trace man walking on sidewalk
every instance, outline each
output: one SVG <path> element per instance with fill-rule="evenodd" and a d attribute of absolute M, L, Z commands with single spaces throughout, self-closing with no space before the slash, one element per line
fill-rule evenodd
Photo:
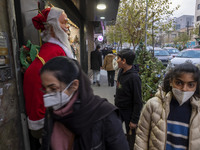
<path fill-rule="evenodd" d="M 102 66 L 102 56 L 100 50 L 100 45 L 97 45 L 95 50 L 91 52 L 91 57 L 90 55 L 91 63 L 91 68 L 93 71 L 93 84 L 97 83 L 98 86 L 100 86 L 100 70 Z"/>

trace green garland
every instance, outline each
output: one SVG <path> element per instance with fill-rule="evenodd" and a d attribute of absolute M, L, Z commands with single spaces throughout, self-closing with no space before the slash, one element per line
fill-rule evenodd
<path fill-rule="evenodd" d="M 142 84 L 142 98 L 145 103 L 148 99 L 149 99 L 154 96 L 158 88 L 158 86 L 161 82 L 164 76 L 164 72 L 163 71 L 165 67 L 163 65 L 158 59 L 152 56 L 152 53 L 151 53 L 147 51 L 146 50 L 142 43 L 141 43 L 138 50 L 136 52 L 136 59 L 135 63 L 139 65 L 139 73 L 141 78 Z"/>
<path fill-rule="evenodd" d="M 20 49 L 20 61 L 22 65 L 23 68 L 27 69 L 29 66 L 33 61 L 36 57 L 40 50 L 40 46 L 32 44 L 30 40 L 28 40 L 26 45 L 23 45 Z"/>

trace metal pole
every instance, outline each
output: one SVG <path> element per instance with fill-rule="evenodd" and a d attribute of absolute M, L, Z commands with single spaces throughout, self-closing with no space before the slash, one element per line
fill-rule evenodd
<path fill-rule="evenodd" d="M 148 26 L 147 26 L 148 12 L 148 0 L 146 0 L 146 14 L 145 27 L 145 45 L 147 48 L 147 30 Z"/>
<path fill-rule="evenodd" d="M 200 38 L 200 26 L 199 24 L 199 32 L 198 36 L 199 36 L 198 38 Z M 199 39 L 198 41 L 198 45 L 200 45 Z"/>
<path fill-rule="evenodd" d="M 153 12 L 152 25 L 152 40 L 153 52 L 153 57 L 154 55 L 154 12 Z"/>
<path fill-rule="evenodd" d="M 199 26 L 199 33 L 198 34 L 200 38 L 200 24 Z"/>
<path fill-rule="evenodd" d="M 187 29 L 187 35 L 189 35 L 189 20 L 187 23 L 187 27 L 186 25 Z"/>

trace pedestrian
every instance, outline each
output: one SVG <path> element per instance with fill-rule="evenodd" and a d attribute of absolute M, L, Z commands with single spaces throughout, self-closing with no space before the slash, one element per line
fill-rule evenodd
<path fill-rule="evenodd" d="M 100 70 L 102 66 L 102 59 L 100 49 L 100 45 L 97 45 L 95 50 L 91 52 L 90 60 L 91 64 L 91 68 L 93 71 L 93 84 L 96 84 L 96 82 L 99 87 L 100 85 Z"/>
<path fill-rule="evenodd" d="M 167 73 L 164 79 L 163 85 L 158 90 L 158 91 L 154 97 L 147 101 L 142 111 L 138 125 L 135 146 L 135 150 L 200 150 L 200 114 L 199 110 L 200 106 L 200 72 L 198 68 L 194 65 L 190 63 L 184 63 L 179 65 L 178 65 Z"/>
<path fill-rule="evenodd" d="M 115 105 L 119 108 L 121 116 L 122 121 L 125 122 L 126 132 L 128 135 L 129 131 L 132 131 L 133 140 L 135 136 L 135 129 L 136 129 L 142 107 L 141 86 L 141 80 L 138 74 L 138 70 L 136 68 L 133 64 L 134 58 L 135 60 L 135 56 L 134 52 L 129 49 L 122 49 L 117 55 L 118 59 L 117 60 L 118 66 L 120 69 L 118 74 L 116 90 L 115 101 Z M 130 145 L 130 149 L 133 149 L 133 143 L 129 143 Z"/>
<path fill-rule="evenodd" d="M 56 150 L 122 150 L 128 150 L 128 145 L 122 127 L 117 108 L 105 99 L 94 95 L 92 90 L 90 81 L 86 74 L 82 71 L 80 66 L 76 60 L 70 59 L 66 57 L 61 56 L 52 59 L 45 64 L 42 68 L 40 73 L 41 77 L 44 95 L 44 103 L 47 108 L 44 132 L 42 146 L 42 150 L 47 150 L 51 149 Z"/>
<path fill-rule="evenodd" d="M 108 53 L 108 47 L 106 47 L 103 49 L 102 50 L 103 59 L 105 59 L 105 57 Z"/>
<path fill-rule="evenodd" d="M 31 133 L 30 136 L 37 139 L 34 140 L 38 141 L 41 136 L 41 131 L 44 125 L 45 109 L 43 101 L 43 94 L 40 89 L 41 87 L 41 81 L 40 77 L 39 72 L 45 62 L 46 62 L 52 58 L 58 56 L 67 56 L 73 59 L 73 56 L 68 39 L 67 30 L 67 25 L 68 19 L 66 13 L 62 9 L 55 7 L 47 8 L 41 11 L 39 14 L 32 18 L 32 21 L 35 28 L 42 31 L 41 33 L 42 39 L 45 43 L 41 47 L 39 53 L 35 59 L 26 70 L 24 75 L 23 90 L 25 101 L 26 110 L 28 125 Z M 38 144 L 32 143 L 31 139 L 31 146 L 35 146 Z"/>
<path fill-rule="evenodd" d="M 114 53 L 111 51 L 109 51 L 107 55 L 106 55 L 104 60 L 103 67 L 101 67 L 107 71 L 108 86 L 109 86 L 113 87 L 114 85 L 115 69 L 114 71 L 113 64 L 113 58 L 114 60 L 116 56 L 112 54 Z"/>

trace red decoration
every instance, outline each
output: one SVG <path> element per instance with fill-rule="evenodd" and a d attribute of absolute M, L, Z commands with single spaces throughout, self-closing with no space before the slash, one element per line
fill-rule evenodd
<path fill-rule="evenodd" d="M 38 14 L 38 15 L 32 18 L 33 25 L 34 25 L 37 30 L 41 30 L 40 29 L 43 31 L 45 29 L 44 24 L 47 20 L 47 18 L 51 8 L 47 8 L 41 11 L 43 12 L 39 13 Z"/>

